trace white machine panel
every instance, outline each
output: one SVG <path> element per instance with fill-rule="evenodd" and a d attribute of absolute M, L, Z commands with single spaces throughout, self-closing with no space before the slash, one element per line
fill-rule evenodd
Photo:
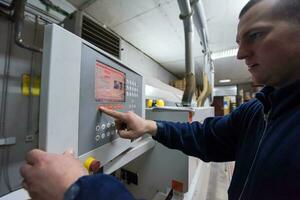
<path fill-rule="evenodd" d="M 114 119 L 98 111 L 98 106 L 103 106 L 124 112 L 131 110 L 143 117 L 144 91 L 142 76 L 128 68 L 118 60 L 78 37 L 59 26 L 53 24 L 46 26 L 45 30 L 42 81 L 41 91 L 40 126 L 40 134 L 39 143 L 41 148 L 49 152 L 60 153 L 64 152 L 67 148 L 73 148 L 77 156 L 82 160 L 90 156 L 94 156 L 103 166 L 130 147 L 132 141 L 119 138 L 114 125 Z"/>

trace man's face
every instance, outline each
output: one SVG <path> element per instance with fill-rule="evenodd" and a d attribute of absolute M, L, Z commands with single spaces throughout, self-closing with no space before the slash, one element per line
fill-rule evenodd
<path fill-rule="evenodd" d="M 265 0 L 255 5 L 247 11 L 245 15 L 241 18 L 238 26 L 237 41 L 239 45 L 239 49 L 237 57 L 239 59 L 245 59 L 245 62 L 252 77 L 254 83 L 268 85 L 276 87 L 280 87 L 289 82 L 300 78 L 300 25 L 276 18 L 272 17 L 271 10 L 276 0 Z"/>

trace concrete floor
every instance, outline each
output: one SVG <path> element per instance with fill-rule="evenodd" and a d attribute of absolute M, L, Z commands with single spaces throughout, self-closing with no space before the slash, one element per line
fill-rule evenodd
<path fill-rule="evenodd" d="M 228 196 L 227 191 L 229 186 L 230 180 L 230 174 L 228 171 L 228 164 L 224 163 L 211 163 L 211 168 L 209 182 L 207 195 L 207 199 L 205 200 L 228 200 Z"/>

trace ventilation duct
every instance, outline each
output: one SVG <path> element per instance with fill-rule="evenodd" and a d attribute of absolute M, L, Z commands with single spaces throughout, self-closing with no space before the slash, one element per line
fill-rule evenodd
<path fill-rule="evenodd" d="M 85 40 L 96 46 L 106 52 L 118 58 L 120 58 L 120 38 L 110 31 L 94 20 L 87 16 L 84 12 L 80 11 L 77 11 L 70 16 L 72 17 L 67 18 L 63 23 L 65 28 L 70 31 L 74 33 Z"/>

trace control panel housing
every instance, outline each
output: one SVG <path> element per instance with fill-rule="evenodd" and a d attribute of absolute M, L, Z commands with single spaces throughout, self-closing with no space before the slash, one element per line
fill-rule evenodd
<path fill-rule="evenodd" d="M 102 106 L 122 112 L 133 111 L 142 116 L 142 77 L 138 74 L 110 58 L 96 51 L 83 43 L 82 48 L 81 68 L 80 85 L 80 96 L 79 119 L 79 136 L 78 141 L 79 155 L 83 154 L 112 141 L 119 137 L 116 129 L 114 119 L 98 111 L 97 107 Z"/>

